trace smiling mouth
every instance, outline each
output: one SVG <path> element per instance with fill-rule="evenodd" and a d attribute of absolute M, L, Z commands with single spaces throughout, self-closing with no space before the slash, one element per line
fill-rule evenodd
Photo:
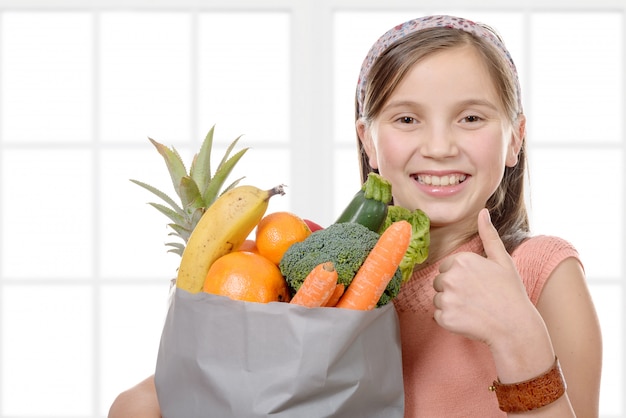
<path fill-rule="evenodd" d="M 450 186 L 457 185 L 461 183 L 467 179 L 467 175 L 463 174 L 453 174 L 449 175 L 440 176 L 430 175 L 416 175 L 417 180 L 420 184 L 432 186 Z"/>

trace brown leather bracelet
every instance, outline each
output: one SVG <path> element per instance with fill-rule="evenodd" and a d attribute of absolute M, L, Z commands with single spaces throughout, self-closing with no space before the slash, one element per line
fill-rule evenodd
<path fill-rule="evenodd" d="M 555 361 L 552 367 L 548 371 L 541 375 L 531 379 L 522 382 L 510 384 L 503 384 L 498 380 L 493 382 L 493 385 L 488 389 L 495 392 L 497 397 L 500 409 L 505 412 L 521 412 L 533 410 L 547 405 L 557 400 L 565 393 L 566 385 L 558 360 L 555 356 Z"/>

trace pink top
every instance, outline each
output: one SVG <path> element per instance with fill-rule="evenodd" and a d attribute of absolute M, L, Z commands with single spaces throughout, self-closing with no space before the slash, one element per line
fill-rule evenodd
<path fill-rule="evenodd" d="M 485 344 L 454 334 L 440 327 L 433 319 L 434 308 L 432 302 L 435 293 L 431 283 L 437 274 L 440 261 L 416 272 L 410 281 L 406 283 L 394 302 L 399 316 L 402 341 L 405 396 L 405 418 L 420 417 L 506 417 L 505 413 L 499 410 L 495 394 L 487 389 L 497 377 L 491 353 Z M 512 256 L 532 302 L 536 304 L 546 281 L 554 269 L 566 258 L 573 257 L 580 261 L 578 253 L 572 245 L 560 238 L 548 236 L 537 236 L 525 241 L 513 252 Z M 454 252 L 470 251 L 477 253 L 483 252 L 481 239 L 477 236 Z"/>

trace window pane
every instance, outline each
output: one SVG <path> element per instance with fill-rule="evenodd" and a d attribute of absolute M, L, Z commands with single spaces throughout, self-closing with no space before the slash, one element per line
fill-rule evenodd
<path fill-rule="evenodd" d="M 21 278 L 72 278 L 89 277 L 92 272 L 92 258 L 93 239 L 92 230 L 93 212 L 92 153 L 84 150 L 26 149 L 22 150 L 4 150 L 1 156 L 3 211 L 0 240 L 2 255 L 1 272 L 4 277 Z"/>
<path fill-rule="evenodd" d="M 624 116 L 623 85 L 623 55 L 622 15 L 618 13 L 586 13 L 538 13 L 531 15 L 530 48 L 532 53 L 531 68 L 532 92 L 530 110 L 530 140 L 549 142 L 618 142 L 622 140 L 622 127 Z"/>
<path fill-rule="evenodd" d="M 123 390 L 133 386 L 154 373 L 161 334 L 168 307 L 169 282 L 161 285 L 152 285 L 148 284 L 134 285 L 104 286 L 101 290 L 100 333 L 102 360 L 101 367 L 102 409 L 100 413 L 105 416 L 115 397 Z"/>
<path fill-rule="evenodd" d="M 1 96 L 2 121 L 0 125 L 3 140 L 9 142 L 38 141 L 57 141 L 88 142 L 92 136 L 92 34 L 92 19 L 89 13 L 31 12 L 4 12 L 1 17 L 0 34 L 1 44 Z"/>
<path fill-rule="evenodd" d="M 159 137 L 166 141 L 185 140 L 190 138 L 191 88 L 190 80 L 191 72 L 191 16 L 184 13 L 134 12 L 108 12 L 102 14 L 100 22 L 100 119 L 100 138 L 105 141 L 127 141 L 144 142 L 147 136 Z"/>
<path fill-rule="evenodd" d="M 105 278 L 137 278 L 169 280 L 175 276 L 180 257 L 167 251 L 166 243 L 180 240 L 167 235 L 172 231 L 166 225 L 172 221 L 147 203 L 152 202 L 165 204 L 160 198 L 130 181 L 136 179 L 159 189 L 174 199 L 178 200 L 164 161 L 153 146 L 146 139 L 145 150 L 123 149 L 101 150 L 99 179 L 100 243 L 100 274 Z M 186 149 L 179 149 L 186 165 L 191 159 Z"/>
<path fill-rule="evenodd" d="M 356 143 L 353 149 L 346 147 L 346 149 L 340 149 L 335 151 L 334 166 L 334 200 L 333 217 L 330 219 L 322 219 L 315 221 L 323 225 L 327 225 L 333 222 L 340 215 L 359 189 L 361 185 L 360 178 L 360 171 L 357 154 Z"/>
<path fill-rule="evenodd" d="M 2 291 L 0 303 L 2 341 L 0 377 L 3 383 L 0 398 L 3 402 L 1 413 L 5 416 L 27 416 L 56 417 L 87 416 L 91 414 L 92 400 L 93 358 L 93 339 L 92 291 L 90 287 L 54 285 L 32 286 L 5 286 Z"/>
<path fill-rule="evenodd" d="M 286 185 L 285 190 L 285 196 L 278 195 L 270 199 L 267 213 L 285 210 L 291 210 L 292 204 L 294 184 L 290 175 L 292 168 L 290 154 L 287 150 L 273 150 L 257 148 L 252 147 L 242 158 L 231 175 L 231 181 L 237 179 L 244 177 L 239 184 L 250 184 L 263 189 L 269 189 L 275 186 L 282 184 Z M 220 156 L 223 151 L 218 148 L 215 152 Z"/>
<path fill-rule="evenodd" d="M 199 16 L 198 52 L 199 104 L 198 122 L 202 132 L 206 132 L 215 123 L 226 138 L 235 138 L 243 133 L 250 142 L 287 142 L 289 134 L 289 102 L 290 16 L 286 13 L 206 13 Z"/>
<path fill-rule="evenodd" d="M 530 187 L 532 210 L 531 226 L 535 233 L 551 234 L 560 236 L 571 241 L 579 249 L 588 277 L 620 279 L 622 275 L 623 241 L 624 187 L 621 168 L 623 164 L 620 154 L 612 150 L 600 150 L 532 149 L 530 153 Z"/>

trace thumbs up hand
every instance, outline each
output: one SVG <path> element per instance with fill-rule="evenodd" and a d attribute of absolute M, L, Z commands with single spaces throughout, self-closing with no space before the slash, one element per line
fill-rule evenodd
<path fill-rule="evenodd" d="M 469 252 L 456 253 L 448 257 L 440 264 L 439 275 L 434 278 L 433 285 L 436 292 L 433 301 L 435 307 L 434 318 L 439 325 L 450 331 L 491 345 L 495 339 L 504 337 L 515 329 L 514 325 L 521 315 L 528 315 L 529 310 L 534 310 L 512 259 L 506 250 L 504 245 L 491 221 L 488 209 L 482 209 L 478 216 L 478 232 L 484 247 L 485 256 Z"/>

